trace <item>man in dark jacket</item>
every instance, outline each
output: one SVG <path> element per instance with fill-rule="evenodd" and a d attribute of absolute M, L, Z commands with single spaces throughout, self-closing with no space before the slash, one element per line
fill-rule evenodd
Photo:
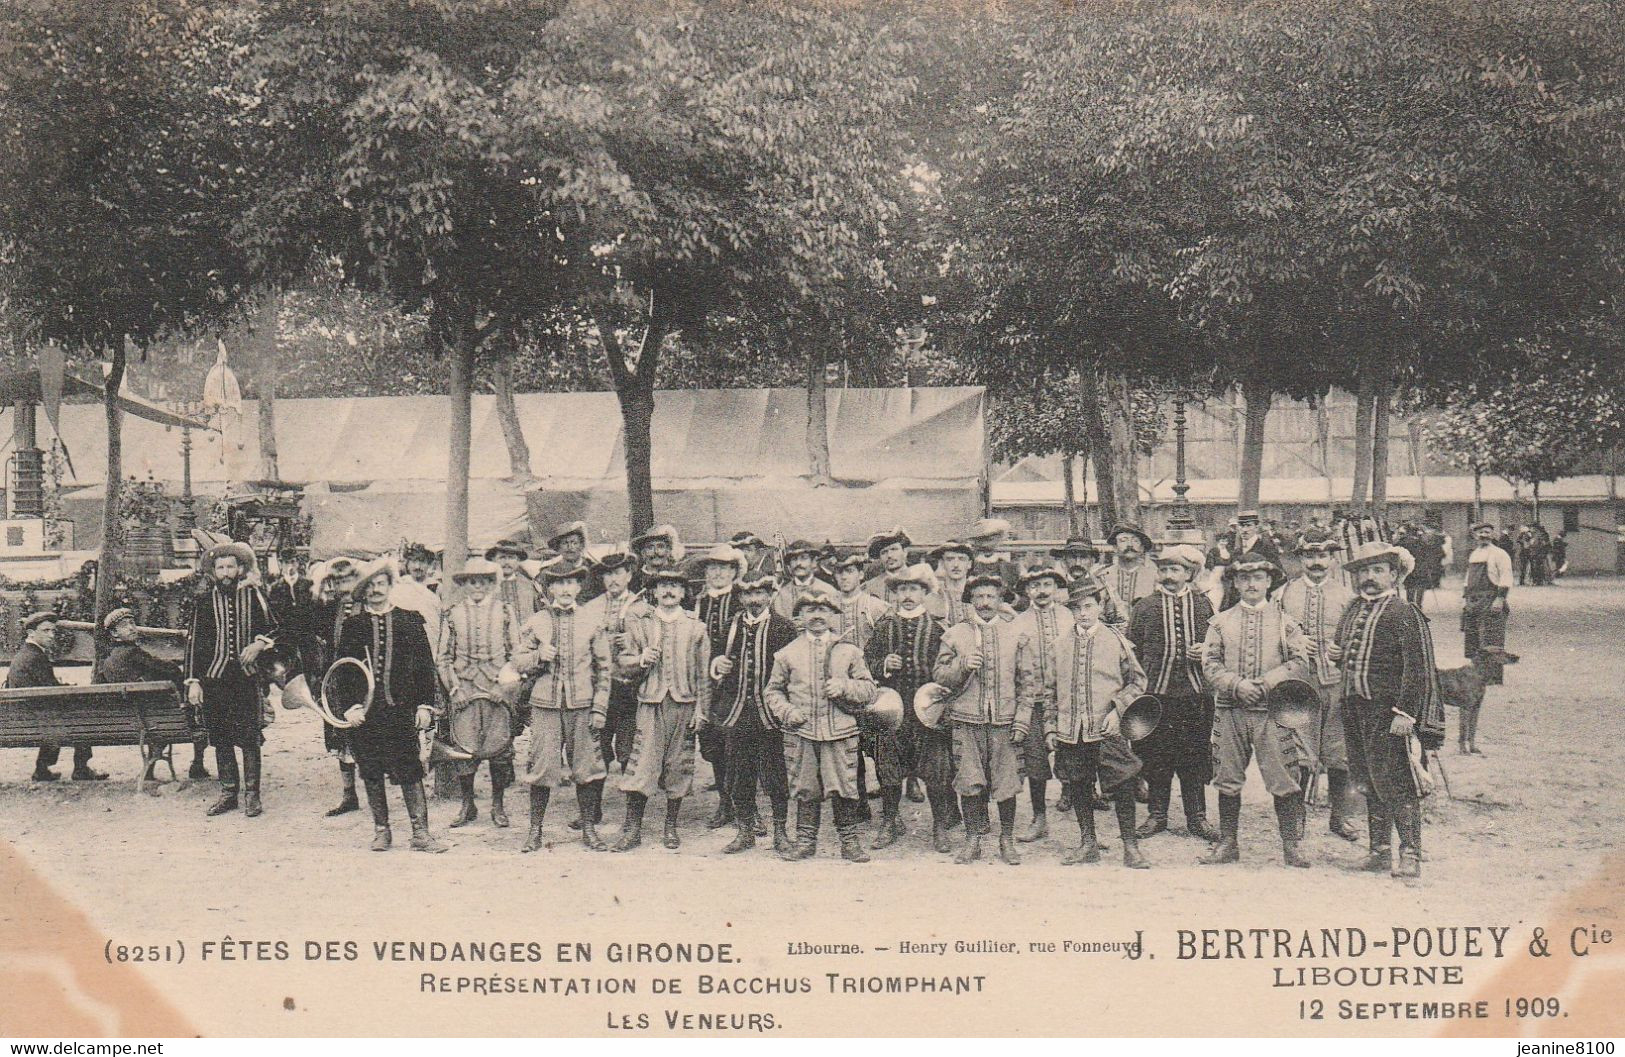
<path fill-rule="evenodd" d="M 134 612 L 127 608 L 118 608 L 109 613 L 102 621 L 102 626 L 111 644 L 107 653 L 97 665 L 92 682 L 100 684 L 155 681 L 169 682 L 184 694 L 185 676 L 179 665 L 162 660 L 139 645 L 139 632 Z M 202 755 L 207 744 L 206 739 L 194 740 L 194 756 L 189 776 L 195 779 L 208 777 L 203 764 Z M 157 761 L 154 757 L 147 764 L 149 774 Z"/>
<path fill-rule="evenodd" d="M 55 675 L 50 652 L 56 629 L 57 614 L 49 612 L 36 612 L 25 618 L 22 625 L 27 638 L 12 657 L 5 683 L 6 688 L 48 687 L 62 685 Z M 61 746 L 55 742 L 40 745 L 32 778 L 36 781 L 56 781 L 60 776 L 51 769 L 59 758 Z M 105 780 L 108 775 L 91 769 L 92 746 L 75 744 L 74 748 L 74 765 L 72 776 L 73 780 Z"/>

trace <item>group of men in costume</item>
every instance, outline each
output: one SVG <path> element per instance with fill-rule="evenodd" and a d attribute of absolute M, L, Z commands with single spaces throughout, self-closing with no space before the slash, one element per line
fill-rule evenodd
<path fill-rule="evenodd" d="M 1114 528 L 1108 562 L 1088 540 L 1072 540 L 1025 569 L 1003 547 L 1009 526 L 991 520 L 909 562 L 913 542 L 902 528 L 875 534 L 864 553 L 841 557 L 801 539 L 772 549 L 750 532 L 712 549 L 684 571 L 674 531 L 654 530 L 621 551 L 589 561 L 585 524 L 563 525 L 547 543 L 557 557 L 528 571 L 525 545 L 503 540 L 453 574 L 456 592 L 437 593 L 422 559 L 404 577 L 390 560 L 333 559 L 266 592 L 246 578 L 254 557 L 243 544 L 221 544 L 205 557 L 212 584 L 194 612 L 180 683 L 214 746 L 223 791 L 208 813 L 261 813 L 260 748 L 267 709 L 260 659 L 268 649 L 291 659 L 314 687 L 340 657 L 365 662 L 376 680 L 371 706 L 353 726 L 325 725 L 326 746 L 339 758 L 343 794 L 332 816 L 359 809 L 358 775 L 374 819 L 374 850 L 392 847 L 385 781 L 400 785 L 418 850 L 446 850 L 429 831 L 421 734 L 464 746 L 494 737 L 506 750 L 463 755 L 455 764 L 461 800 L 453 828 L 476 822 L 475 774 L 483 758 L 491 771 L 491 823 L 507 828 L 506 789 L 521 782 L 530 794 L 526 853 L 542 848 L 552 788 L 574 786 L 580 838 L 590 850 L 638 849 L 649 799 L 664 798 L 663 846 L 680 848 L 679 809 L 693 789 L 696 749 L 710 763 L 720 796 L 709 825 L 736 827 L 725 853 L 745 853 L 770 832 L 774 851 L 791 862 L 814 856 L 827 799 L 844 858 L 860 863 L 904 837 L 900 804 L 916 785 L 930 809 L 933 846 L 963 862 L 980 859 L 997 810 L 999 859 L 1018 865 L 1018 845 L 1048 836 L 1048 783 L 1057 779 L 1080 832 L 1064 863 L 1098 862 L 1097 807 L 1115 811 L 1126 867 L 1148 867 L 1140 843 L 1168 830 L 1173 781 L 1178 778 L 1186 832 L 1211 844 L 1203 863 L 1238 861 L 1242 785 L 1253 761 L 1274 801 L 1286 864 L 1304 868 L 1305 796 L 1319 770 L 1328 772 L 1332 833 L 1357 841 L 1348 802 L 1352 786 L 1365 793 L 1372 868 L 1419 873 L 1421 820 L 1413 741 L 1437 742 L 1439 709 L 1427 620 L 1396 590 L 1408 568 L 1403 549 L 1364 542 L 1334 570 L 1342 545 L 1330 532 L 1307 532 L 1296 546 L 1304 573 L 1290 582 L 1260 546 L 1227 554 L 1226 605 L 1196 587 L 1207 556 L 1185 543 L 1158 545 L 1132 524 Z M 1489 553 L 1468 566 L 1467 642 L 1503 642 L 1508 568 Z M 1276 721 L 1270 692 L 1291 679 L 1313 686 L 1319 713 L 1302 729 Z M 1147 692 L 1161 703 L 1161 725 L 1135 744 L 1125 735 L 1123 714 Z M 602 837 L 604 786 L 617 762 L 626 817 L 613 843 Z M 861 839 L 872 763 L 881 810 L 868 850 Z M 1016 837 L 1017 805 L 1025 783 L 1032 825 Z M 529 727 L 529 751 L 518 767 L 511 738 Z M 1207 784 L 1218 789 L 1218 826 L 1209 825 Z M 109 630 L 129 638 L 127 612 L 110 615 Z M 1148 815 L 1136 825 L 1136 790 L 1143 780 Z M 886 695 L 901 703 L 901 716 L 882 722 Z M 19 655 L 12 678 L 29 679 L 29 656 Z M 771 807 L 771 831 L 758 816 L 761 792 Z M 1389 861 L 1396 829 L 1401 859 Z"/>

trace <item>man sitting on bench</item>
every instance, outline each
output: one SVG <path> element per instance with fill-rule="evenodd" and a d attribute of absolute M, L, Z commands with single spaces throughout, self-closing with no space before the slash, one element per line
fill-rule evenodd
<path fill-rule="evenodd" d="M 139 644 L 139 631 L 134 612 L 128 608 L 118 608 L 107 614 L 101 624 L 111 642 L 108 652 L 97 665 L 93 680 L 96 684 L 160 681 L 171 683 L 184 694 L 184 674 L 180 666 L 156 657 Z M 202 757 L 207 744 L 206 738 L 196 738 L 193 743 L 193 759 L 189 776 L 193 779 L 209 778 Z M 152 774 L 157 761 L 156 755 L 146 763 L 148 776 Z"/>
<path fill-rule="evenodd" d="M 13 656 L 4 685 L 9 688 L 48 687 L 62 685 L 56 678 L 50 652 L 56 630 L 57 614 L 50 612 L 35 612 L 23 620 L 26 639 Z M 60 774 L 50 769 L 58 762 L 61 746 L 53 742 L 40 745 L 32 778 L 36 781 L 56 781 Z M 109 775 L 91 769 L 92 746 L 74 745 L 74 764 L 72 775 L 73 780 L 105 780 Z"/>

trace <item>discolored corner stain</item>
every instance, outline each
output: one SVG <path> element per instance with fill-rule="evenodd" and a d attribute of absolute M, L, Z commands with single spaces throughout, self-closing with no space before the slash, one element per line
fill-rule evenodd
<path fill-rule="evenodd" d="M 0 839 L 0 891 L 6 892 L 10 912 L 0 916 L 0 992 L 8 997 L 0 1006 L 0 1037 L 196 1037 L 196 1028 L 128 963 L 110 962 L 104 952 L 109 941 L 70 900 L 40 876 L 10 843 Z"/>
<path fill-rule="evenodd" d="M 296 1007 L 295 999 L 290 996 L 283 998 L 282 1008 L 286 1011 L 294 1011 Z"/>
<path fill-rule="evenodd" d="M 1510 949 L 1506 964 L 1472 997 L 1489 1003 L 1489 1018 L 1449 1021 L 1439 1034 L 1445 1037 L 1616 1037 L 1625 1034 L 1625 1004 L 1618 999 L 1625 991 L 1625 855 L 1610 856 L 1590 878 L 1555 901 L 1551 908 L 1531 918 L 1513 934 L 1520 937 L 1517 947 Z M 1521 999 L 1557 999 L 1561 1011 L 1555 1016 L 1515 1019 L 1504 1017 L 1505 1003 Z M 1595 926 L 1612 930 L 1614 938 L 1609 944 L 1593 944 L 1586 956 L 1577 956 L 1570 950 L 1571 931 Z M 1550 956 L 1542 957 L 1530 952 L 1530 939 L 1534 927 L 1543 929 Z"/>

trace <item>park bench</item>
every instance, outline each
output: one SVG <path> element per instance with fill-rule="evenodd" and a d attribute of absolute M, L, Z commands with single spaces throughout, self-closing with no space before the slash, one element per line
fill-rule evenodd
<path fill-rule="evenodd" d="M 50 687 L 0 688 L 0 748 L 36 748 L 46 743 L 140 747 L 142 763 L 136 782 L 137 792 L 142 790 L 149 771 L 155 771 L 158 761 L 169 765 L 171 781 L 177 778 L 172 755 L 175 742 L 192 742 L 193 729 L 175 686 L 168 682 L 152 681 Z"/>

